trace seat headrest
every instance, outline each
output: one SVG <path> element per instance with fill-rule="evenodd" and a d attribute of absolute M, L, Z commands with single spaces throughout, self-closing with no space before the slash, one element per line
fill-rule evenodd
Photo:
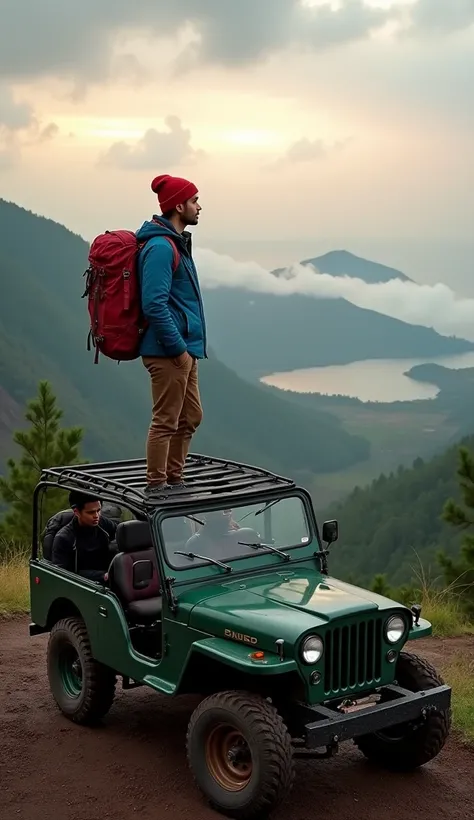
<path fill-rule="evenodd" d="M 122 522 L 117 526 L 116 535 L 116 541 L 119 551 L 126 553 L 130 553 L 142 550 L 153 548 L 150 526 L 148 521 L 143 522 L 135 520 Z"/>

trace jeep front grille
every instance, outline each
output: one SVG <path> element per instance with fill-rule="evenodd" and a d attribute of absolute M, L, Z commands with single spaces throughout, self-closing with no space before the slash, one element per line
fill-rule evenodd
<path fill-rule="evenodd" d="M 381 678 L 382 670 L 383 620 L 379 618 L 374 618 L 358 624 L 338 627 L 328 630 L 325 639 L 325 660 L 324 683 L 325 693 L 329 695 L 343 694 L 348 691 L 378 684 Z"/>

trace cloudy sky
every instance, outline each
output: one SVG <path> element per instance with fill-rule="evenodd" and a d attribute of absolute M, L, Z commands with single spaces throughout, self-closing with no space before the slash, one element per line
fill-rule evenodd
<path fill-rule="evenodd" d="M 178 0 L 80 0 L 0 0 L 0 195 L 64 223 L 89 239 L 107 226 L 135 227 L 154 210 L 155 199 L 149 188 L 153 175 L 167 172 L 191 177 L 200 188 L 203 211 L 200 236 L 236 240 L 350 237 L 442 239 L 453 242 L 471 238 L 474 207 L 474 0 Z"/>

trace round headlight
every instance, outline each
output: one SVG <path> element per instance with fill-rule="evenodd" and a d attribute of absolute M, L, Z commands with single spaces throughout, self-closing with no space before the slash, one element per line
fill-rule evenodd
<path fill-rule="evenodd" d="M 302 645 L 302 657 L 306 664 L 315 664 L 321 659 L 324 649 L 323 640 L 318 636 L 309 636 L 304 641 Z"/>
<path fill-rule="evenodd" d="M 399 642 L 403 636 L 405 632 L 405 622 L 403 618 L 399 616 L 393 616 L 389 618 L 386 624 L 385 631 L 387 641 L 392 644 L 395 644 Z"/>

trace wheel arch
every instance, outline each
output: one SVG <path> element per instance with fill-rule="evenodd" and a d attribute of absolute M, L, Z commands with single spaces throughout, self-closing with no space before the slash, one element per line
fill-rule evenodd
<path fill-rule="evenodd" d="M 71 601 L 71 600 L 64 597 L 60 597 L 55 599 L 49 607 L 45 629 L 45 631 L 50 632 L 54 625 L 59 621 L 65 618 L 74 617 L 84 620 L 83 616 L 78 606 Z"/>
<path fill-rule="evenodd" d="M 247 670 L 228 665 L 223 660 L 219 660 L 209 657 L 198 652 L 192 652 L 189 658 L 175 694 L 198 694 L 209 695 L 226 690 L 239 690 L 252 692 L 277 699 L 280 693 L 285 693 L 285 697 L 294 700 L 305 700 L 304 683 L 296 670 L 272 675 L 262 675 L 252 674 Z"/>

